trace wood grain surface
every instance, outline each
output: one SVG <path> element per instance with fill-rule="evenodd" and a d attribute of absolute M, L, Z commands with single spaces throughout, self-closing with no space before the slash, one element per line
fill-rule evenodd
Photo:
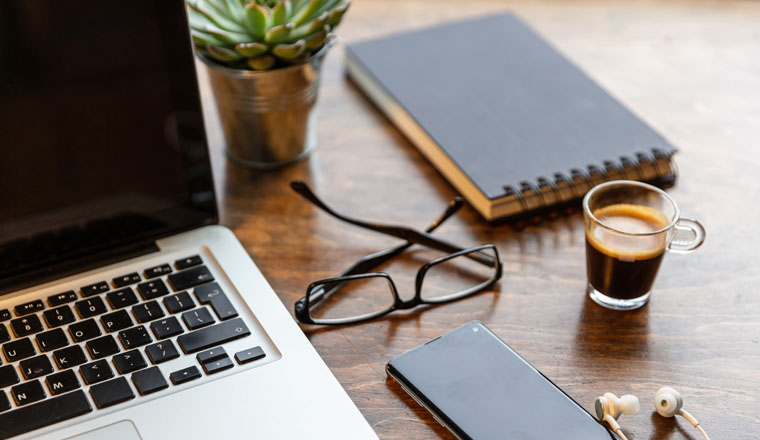
<path fill-rule="evenodd" d="M 680 205 L 683 215 L 701 220 L 708 230 L 706 244 L 691 255 L 670 255 L 665 259 L 649 305 L 639 310 L 625 313 L 605 310 L 586 298 L 583 225 L 580 213 L 523 228 L 488 226 L 467 206 L 435 233 L 462 246 L 495 242 L 504 260 L 505 275 L 496 289 L 456 303 L 392 315 L 376 322 L 341 328 L 303 327 L 304 331 L 381 439 L 419 439 L 454 438 L 386 377 L 384 366 L 390 358 L 469 320 L 480 319 L 590 412 L 595 398 L 605 392 L 638 394 L 643 405 L 640 414 L 620 420 L 630 439 L 701 439 L 685 419 L 664 419 L 653 413 L 652 396 L 660 386 L 671 385 L 684 393 L 685 407 L 700 420 L 713 439 L 760 439 L 760 270 L 756 257 L 760 244 L 760 144 L 760 2 L 646 1 L 512 2 L 484 1 L 355 0 L 338 33 L 343 41 L 327 57 L 319 99 L 319 149 L 307 160 L 277 172 L 257 172 L 237 166 L 224 158 L 224 143 L 204 74 L 200 72 L 223 224 L 233 229 L 290 311 L 310 281 L 334 275 L 360 257 L 398 242 L 340 223 L 305 203 L 287 187 L 290 180 L 304 179 L 335 208 L 364 219 L 400 223 L 422 228 L 435 218 L 455 192 L 397 130 L 344 78 L 343 44 L 446 21 L 508 9 L 514 11 L 603 86 L 678 146 L 679 181 L 670 193 Z M 384 269 L 395 278 L 402 295 L 413 294 L 411 279 L 426 254 L 413 250 Z"/>

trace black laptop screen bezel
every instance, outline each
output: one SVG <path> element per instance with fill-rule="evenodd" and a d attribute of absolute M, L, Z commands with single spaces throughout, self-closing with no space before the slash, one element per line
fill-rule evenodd
<path fill-rule="evenodd" d="M 183 0 L 155 0 L 156 21 L 160 23 L 160 36 L 170 47 L 164 48 L 166 68 L 164 72 L 168 79 L 173 108 L 191 117 L 192 140 L 185 141 L 180 135 L 177 143 L 183 166 L 186 189 L 177 205 L 168 207 L 156 212 L 155 218 L 161 218 L 160 225 L 128 237 L 86 249 L 76 250 L 60 255 L 54 255 L 5 271 L 0 265 L 0 295 L 141 255 L 157 251 L 156 240 L 207 225 L 218 223 L 218 210 L 207 138 L 203 121 L 200 92 L 198 88 L 194 55 L 188 30 L 187 17 Z M 8 242 L 8 237 L 0 236 L 0 252 Z M 86 1 L 81 4 L 82 8 L 93 7 Z M 13 242 L 18 242 L 19 238 L 13 236 Z M 20 237 L 25 240 L 34 238 Z"/>

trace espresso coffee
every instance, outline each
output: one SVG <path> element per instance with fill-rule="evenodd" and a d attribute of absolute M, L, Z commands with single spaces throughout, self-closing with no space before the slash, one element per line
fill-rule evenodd
<path fill-rule="evenodd" d="M 626 300 L 640 297 L 649 292 L 655 279 L 666 249 L 667 237 L 665 232 L 651 235 L 628 235 L 615 232 L 620 231 L 630 234 L 643 234 L 662 230 L 668 226 L 669 220 L 661 211 L 647 206 L 631 204 L 615 204 L 598 209 L 592 213 L 607 228 L 595 224 L 586 231 L 587 272 L 589 282 L 594 289 L 609 297 Z"/>

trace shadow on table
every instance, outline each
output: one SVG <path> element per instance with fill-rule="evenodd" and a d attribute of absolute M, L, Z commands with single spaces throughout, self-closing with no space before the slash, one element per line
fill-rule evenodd
<path fill-rule="evenodd" d="M 619 311 L 606 309 L 592 301 L 588 296 L 584 294 L 581 314 L 576 329 L 574 349 L 579 357 L 593 361 L 600 358 L 629 360 L 634 359 L 649 359 L 650 343 L 649 309 L 648 304 L 638 309 L 631 311 Z"/>

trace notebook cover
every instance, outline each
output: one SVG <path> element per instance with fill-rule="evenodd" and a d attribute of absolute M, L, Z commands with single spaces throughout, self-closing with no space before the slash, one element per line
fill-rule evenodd
<path fill-rule="evenodd" d="M 673 146 L 598 85 L 512 14 L 505 13 L 471 20 L 452 23 L 347 46 L 349 56 L 361 64 L 383 90 L 392 97 L 479 188 L 490 200 L 505 195 L 504 187 L 509 185 L 519 188 L 522 181 L 536 182 L 539 177 L 551 179 L 555 172 L 567 173 L 571 169 L 596 165 L 603 169 L 604 160 L 619 161 L 622 156 L 635 161 L 637 151 L 650 155 L 655 148 L 668 155 L 676 152 Z"/>

